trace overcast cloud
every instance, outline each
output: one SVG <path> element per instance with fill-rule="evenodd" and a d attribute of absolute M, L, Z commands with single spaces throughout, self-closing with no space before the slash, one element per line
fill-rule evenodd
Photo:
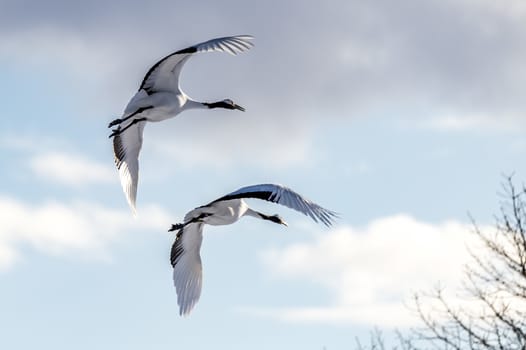
<path fill-rule="evenodd" d="M 325 306 L 312 306 L 267 310 L 248 310 L 259 315 L 272 317 L 289 322 L 307 322 L 341 324 L 365 324 L 392 327 L 406 327 L 418 324 L 419 319 L 409 311 L 413 293 L 428 290 L 440 283 L 453 297 L 463 278 L 465 264 L 471 261 L 467 248 L 475 249 L 479 247 L 469 225 L 454 221 L 433 224 L 419 221 L 408 215 L 400 214 L 374 220 L 363 227 L 340 227 L 317 237 L 310 242 L 296 243 L 284 248 L 270 250 L 261 255 L 272 276 L 279 276 L 285 279 L 299 279 L 325 287 L 333 297 Z"/>
<path fill-rule="evenodd" d="M 526 90 L 526 10 L 519 0 L 498 3 L 488 0 L 434 1 L 334 1 L 321 7 L 317 2 L 276 1 L 247 3 L 238 1 L 175 3 L 167 1 L 150 1 L 148 10 L 127 1 L 73 3 L 57 0 L 44 3 L 34 1 L 5 1 L 0 16 L 0 57 L 13 64 L 34 65 L 54 63 L 69 79 L 68 85 L 86 97 L 78 102 L 78 117 L 94 119 L 103 125 L 113 116 L 120 114 L 148 68 L 165 54 L 213 37 L 237 34 L 255 35 L 255 49 L 237 57 L 222 54 L 200 55 L 188 63 L 182 75 L 182 88 L 195 99 L 209 101 L 230 98 L 246 108 L 247 114 L 196 112 L 178 118 L 201 118 L 199 138 L 195 139 L 195 124 L 161 128 L 156 131 L 156 149 L 170 143 L 165 152 L 170 159 L 201 159 L 204 153 L 211 165 L 224 164 L 224 155 L 229 154 L 228 159 L 249 163 L 257 152 L 259 161 L 268 165 L 296 164 L 307 161 L 313 145 L 311 136 L 325 123 L 348 123 L 355 119 L 368 117 L 405 118 L 410 124 L 431 126 L 441 130 L 470 130 L 498 123 L 514 124 L 513 130 L 524 127 L 526 103 L 522 92 Z M 294 156 L 274 157 L 277 151 L 286 150 L 295 145 Z M 181 155 L 187 144 L 195 144 L 195 154 Z M 224 142 L 212 142 L 219 132 Z M 504 128 L 484 128 L 491 131 Z"/>
<path fill-rule="evenodd" d="M 240 1 L 187 3 L 183 5 L 165 1 L 152 2 L 149 11 L 134 11 L 134 2 L 93 2 L 78 4 L 65 1 L 39 2 L 6 2 L 0 15 L 1 28 L 0 41 L 5 48 L 2 53 L 18 60 L 17 54 L 56 57 L 71 60 L 69 70 L 80 64 L 75 54 L 83 56 L 81 69 L 91 76 L 99 71 L 117 73 L 120 91 L 115 94 L 121 98 L 132 93 L 146 69 L 165 53 L 212 37 L 233 34 L 254 34 L 256 47 L 244 57 L 200 58 L 186 68 L 183 78 L 184 88 L 197 98 L 212 99 L 230 95 L 246 105 L 248 110 L 273 124 L 285 118 L 304 122 L 310 118 L 325 121 L 329 118 L 351 118 L 379 113 L 408 114 L 412 117 L 423 117 L 437 106 L 449 115 L 492 115 L 497 118 L 522 116 L 525 104 L 521 94 L 526 86 L 526 30 L 523 25 L 526 13 L 520 0 L 497 3 L 490 1 L 422 1 L 408 0 L 392 2 L 377 1 L 363 2 L 334 1 L 322 8 L 315 2 L 271 2 L 249 4 Z M 107 76 L 100 76 L 100 88 L 116 87 Z M 114 107 L 123 106 L 126 101 L 115 101 Z M 47 47 L 39 47 L 35 40 L 45 42 Z M 202 16 L 189 15 L 202 12 Z"/>

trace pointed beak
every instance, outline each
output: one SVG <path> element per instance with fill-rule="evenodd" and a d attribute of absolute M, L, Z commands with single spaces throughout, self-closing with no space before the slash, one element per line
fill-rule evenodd
<path fill-rule="evenodd" d="M 172 224 L 171 228 L 167 231 L 170 232 L 175 231 L 176 227 L 175 229 L 175 225 Z"/>
<path fill-rule="evenodd" d="M 282 221 L 281 224 L 287 227 L 288 227 L 288 224 L 284 221 Z"/>
<path fill-rule="evenodd" d="M 245 108 L 243 108 L 243 107 L 236 104 L 234 104 L 234 109 L 235 109 L 245 112 Z"/>

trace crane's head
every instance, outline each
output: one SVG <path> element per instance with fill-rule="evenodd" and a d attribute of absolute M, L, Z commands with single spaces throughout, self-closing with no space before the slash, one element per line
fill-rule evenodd
<path fill-rule="evenodd" d="M 268 220 L 269 220 L 278 224 L 285 225 L 283 226 L 288 226 L 288 225 L 279 215 L 275 214 L 276 215 L 268 216 Z"/>
<path fill-rule="evenodd" d="M 225 109 L 245 111 L 245 108 L 242 107 L 236 104 L 230 99 L 226 99 L 224 100 L 212 103 L 203 103 L 209 108 L 223 108 Z"/>

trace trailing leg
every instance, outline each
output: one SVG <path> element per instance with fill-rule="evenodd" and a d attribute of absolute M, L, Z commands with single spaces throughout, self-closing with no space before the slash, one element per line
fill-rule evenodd
<path fill-rule="evenodd" d="M 108 128 L 121 123 L 140 113 L 141 113 L 146 110 L 153 108 L 153 106 L 149 106 L 145 107 L 142 107 L 138 109 L 138 110 L 126 117 L 121 119 L 120 118 L 116 119 L 109 123 Z"/>
<path fill-rule="evenodd" d="M 131 123 L 122 129 L 120 129 L 120 127 L 117 129 L 112 130 L 112 134 L 109 135 L 109 138 L 116 136 L 120 134 L 129 128 L 133 125 L 139 122 L 145 121 L 148 119 L 145 117 L 142 118 L 134 119 Z"/>

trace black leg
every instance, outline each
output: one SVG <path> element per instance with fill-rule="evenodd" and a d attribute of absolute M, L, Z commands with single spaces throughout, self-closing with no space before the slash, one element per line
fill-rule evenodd
<path fill-rule="evenodd" d="M 192 219 L 185 223 L 182 223 L 172 224 L 172 226 L 169 230 L 169 232 L 172 231 L 179 230 L 183 228 L 189 224 L 196 222 L 198 222 L 202 219 L 209 216 L 214 215 L 210 213 L 203 213 L 199 215 L 199 216 Z"/>
<path fill-rule="evenodd" d="M 171 228 L 167 231 L 169 232 L 178 230 L 182 229 L 185 225 L 186 224 L 179 223 L 177 224 L 172 224 Z"/>
<path fill-rule="evenodd" d="M 116 129 L 112 130 L 112 134 L 109 135 L 109 138 L 113 137 L 120 134 L 129 128 L 133 125 L 139 122 L 145 121 L 148 119 L 146 117 L 142 118 L 135 119 L 128 125 L 122 129 Z"/>
<path fill-rule="evenodd" d="M 108 128 L 121 123 L 140 113 L 141 113 L 146 110 L 153 108 L 153 106 L 149 106 L 145 107 L 142 107 L 140 108 L 136 111 L 125 118 L 121 119 L 119 118 L 112 121 L 108 126 Z"/>

